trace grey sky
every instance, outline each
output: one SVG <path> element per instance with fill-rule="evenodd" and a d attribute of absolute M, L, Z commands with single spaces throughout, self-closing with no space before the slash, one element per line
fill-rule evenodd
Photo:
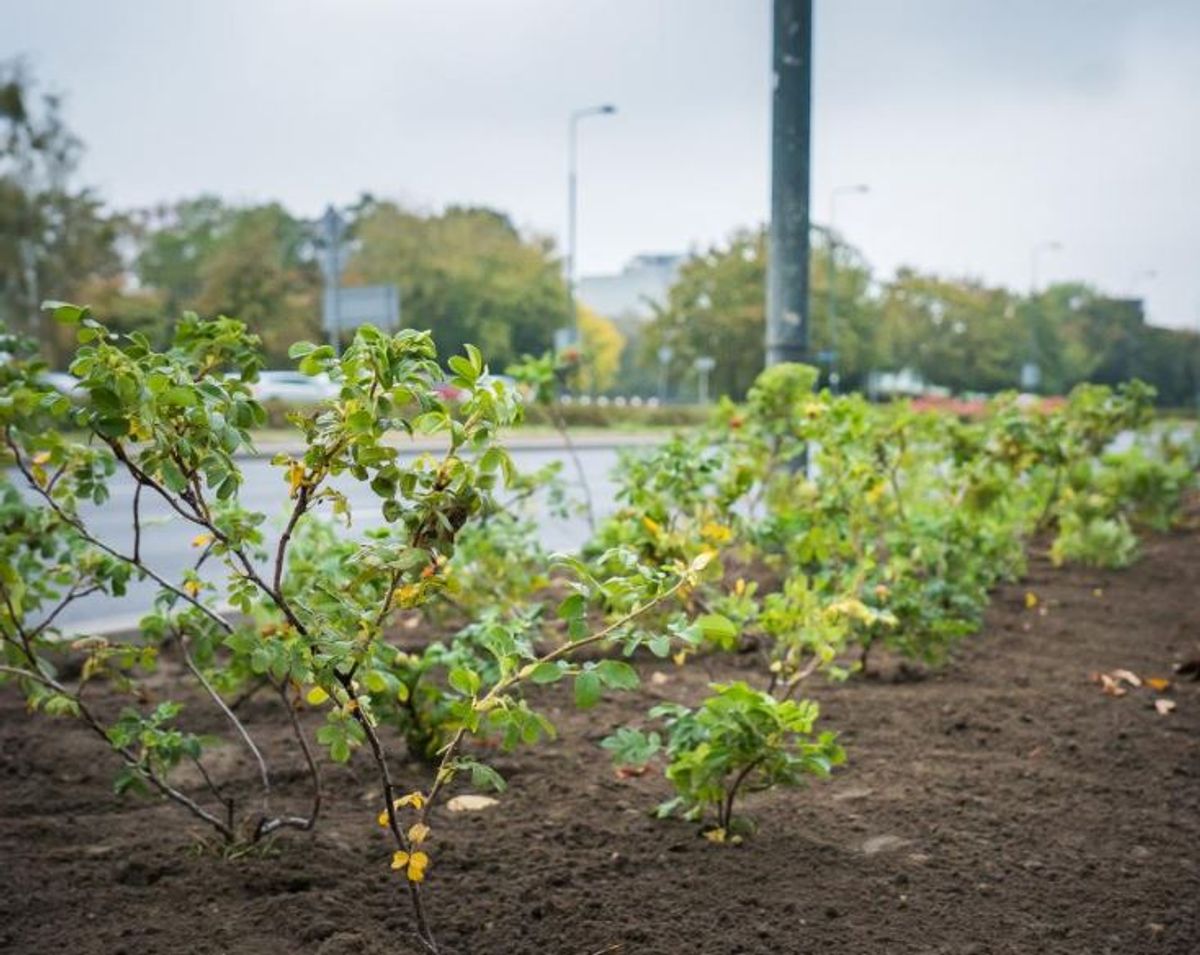
<path fill-rule="evenodd" d="M 766 217 L 768 190 L 770 0 L 0 0 L 0 56 L 27 54 L 41 78 L 68 95 L 68 118 L 89 144 L 82 177 L 120 207 L 211 191 L 244 200 L 277 198 L 304 215 L 365 190 L 429 209 L 451 202 L 483 202 L 507 210 L 524 227 L 561 236 L 565 214 L 565 116 L 572 107 L 611 100 L 621 113 L 582 126 L 580 271 L 612 270 L 637 251 L 684 250 Z M 817 219 L 826 218 L 832 186 L 866 181 L 873 191 L 839 201 L 838 224 L 883 275 L 902 264 L 1027 287 L 1031 247 L 1040 241 L 1060 239 L 1065 249 L 1042 256 L 1042 280 L 1078 277 L 1127 294 L 1139 273 L 1155 268 L 1158 278 L 1136 280 L 1156 323 L 1196 327 L 1200 306 L 1200 2 L 1184 0 L 817 0 L 813 200 Z"/>

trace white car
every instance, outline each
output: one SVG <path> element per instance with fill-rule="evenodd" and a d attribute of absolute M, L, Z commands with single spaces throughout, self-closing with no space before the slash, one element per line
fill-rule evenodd
<path fill-rule="evenodd" d="M 255 398 L 260 402 L 274 401 L 289 404 L 313 404 L 338 396 L 339 388 L 325 374 L 310 376 L 294 371 L 261 371 L 257 381 L 250 384 Z"/>
<path fill-rule="evenodd" d="M 82 388 L 78 379 L 68 373 L 47 371 L 41 373 L 38 377 L 41 382 L 73 400 L 82 399 L 86 394 Z"/>

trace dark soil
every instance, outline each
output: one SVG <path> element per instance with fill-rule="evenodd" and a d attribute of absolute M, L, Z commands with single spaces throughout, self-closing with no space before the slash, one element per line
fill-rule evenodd
<path fill-rule="evenodd" d="M 829 726 L 840 729 L 850 762 L 827 783 L 748 798 L 742 808 L 758 825 L 757 835 L 738 847 L 710 844 L 689 823 L 652 821 L 645 811 L 669 792 L 660 774 L 618 781 L 596 742 L 658 699 L 695 700 L 708 680 L 759 679 L 750 656 L 643 665 L 643 689 L 579 714 L 557 689 L 542 700 L 562 731 L 559 741 L 497 760 L 511 785 L 498 807 L 478 813 L 436 816 L 426 899 L 445 951 L 457 955 L 652 953 L 1200 953 L 1200 683 L 1177 683 L 1167 694 L 1178 706 L 1169 716 L 1156 713 L 1148 690 L 1113 699 L 1088 680 L 1088 672 L 1123 667 L 1142 674 L 1170 676 L 1172 664 L 1200 650 L 1200 532 L 1151 539 L 1142 562 L 1126 571 L 1057 570 L 1034 558 L 1027 582 L 998 591 L 981 635 L 966 642 L 950 666 L 924 679 L 877 678 L 814 688 Z M 199 846 L 201 831 L 173 806 L 111 795 L 114 757 L 75 723 L 27 718 L 10 690 L 0 703 L 0 950 L 27 953 L 414 953 L 407 896 L 387 864 L 390 848 L 373 819 L 382 802 L 366 759 L 325 770 L 331 795 L 317 834 L 284 834 L 266 854 L 228 860 Z M 302 811 L 307 792 L 300 762 L 282 732 L 268 739 L 280 799 Z M 265 696 L 247 707 L 251 725 L 284 725 Z M 225 762 L 249 790 L 254 771 L 233 749 Z M 417 786 L 423 777 L 397 753 L 402 787 Z M 194 719 L 211 719 L 199 699 L 188 710 Z M 1037 609 L 1024 605 L 1027 589 L 1039 597 Z"/>

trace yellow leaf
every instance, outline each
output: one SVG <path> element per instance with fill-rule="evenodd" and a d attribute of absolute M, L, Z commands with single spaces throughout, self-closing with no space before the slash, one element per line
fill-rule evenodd
<path fill-rule="evenodd" d="M 691 564 L 691 571 L 698 573 L 704 570 L 712 561 L 716 554 L 714 550 L 710 549 L 706 549 L 694 558 Z"/>
<path fill-rule="evenodd" d="M 422 594 L 422 587 L 418 584 L 407 584 L 398 588 L 395 592 L 395 598 L 396 606 L 401 609 L 408 609 L 414 606 L 418 601 Z"/>
<path fill-rule="evenodd" d="M 704 832 L 704 837 L 711 842 L 716 843 L 724 843 L 726 840 L 726 832 L 724 828 L 718 827 Z"/>
<path fill-rule="evenodd" d="M 319 686 L 315 686 L 310 689 L 306 695 L 306 699 L 309 704 L 314 706 L 319 705 L 328 700 L 329 696 L 327 692 Z"/>
<path fill-rule="evenodd" d="M 429 835 L 430 829 L 428 826 L 422 823 L 415 823 L 408 831 L 408 839 L 414 844 L 418 845 L 424 842 Z"/>
<path fill-rule="evenodd" d="M 681 666 L 685 664 L 688 655 L 686 650 L 681 650 L 672 655 L 672 659 L 676 665 Z"/>
<path fill-rule="evenodd" d="M 1024 598 L 1025 607 L 1028 609 L 1032 609 L 1038 605 L 1038 597 L 1032 591 L 1027 591 Z"/>
<path fill-rule="evenodd" d="M 385 809 L 380 812 L 377 818 L 378 823 L 381 827 L 388 828 L 389 826 L 389 818 L 387 810 Z"/>
<path fill-rule="evenodd" d="M 714 544 L 724 543 L 730 540 L 733 536 L 733 532 L 731 528 L 714 522 L 710 522 L 702 526 L 700 533 L 702 538 Z"/>
<path fill-rule="evenodd" d="M 212 535 L 208 533 L 203 533 L 196 535 L 192 540 L 190 545 L 194 548 L 203 548 L 213 541 Z"/>
<path fill-rule="evenodd" d="M 396 800 L 394 804 L 396 808 L 401 808 L 405 806 L 411 806 L 418 811 L 425 805 L 425 797 L 418 791 L 414 791 Z"/>
<path fill-rule="evenodd" d="M 410 856 L 408 861 L 407 874 L 408 879 L 413 882 L 422 882 L 424 879 L 425 870 L 429 862 L 429 857 L 424 851 L 414 851 Z"/>
<path fill-rule="evenodd" d="M 1143 681 L 1149 688 L 1157 692 L 1162 692 L 1170 688 L 1172 682 L 1167 679 L 1159 677 L 1148 677 Z"/>
<path fill-rule="evenodd" d="M 196 580 L 190 579 L 184 582 L 183 587 L 186 593 L 193 597 L 197 596 L 200 590 L 200 583 Z"/>
<path fill-rule="evenodd" d="M 746 588 L 746 582 L 743 578 L 739 578 L 735 583 L 734 590 L 735 595 L 740 596 L 744 595 Z"/>
<path fill-rule="evenodd" d="M 50 461 L 51 455 L 49 451 L 42 450 L 33 455 L 32 462 L 34 465 L 41 466 L 46 464 Z"/>
<path fill-rule="evenodd" d="M 296 497 L 298 491 L 304 483 L 305 477 L 305 469 L 302 463 L 298 461 L 294 461 L 289 465 L 288 472 L 288 478 L 291 497 Z"/>
<path fill-rule="evenodd" d="M 1094 597 L 1099 598 L 1103 596 L 1104 592 L 1102 588 L 1096 586 L 1092 592 Z"/>
<path fill-rule="evenodd" d="M 396 696 L 400 703 L 405 703 L 408 701 L 410 694 L 407 684 L 401 683 L 397 691 Z"/>
<path fill-rule="evenodd" d="M 642 519 L 643 526 L 652 534 L 657 535 L 661 533 L 662 529 L 658 523 L 648 516 L 643 516 Z"/>
<path fill-rule="evenodd" d="M 394 870 L 398 870 L 407 866 L 409 862 L 410 857 L 408 852 L 402 850 L 394 852 L 390 866 Z"/>

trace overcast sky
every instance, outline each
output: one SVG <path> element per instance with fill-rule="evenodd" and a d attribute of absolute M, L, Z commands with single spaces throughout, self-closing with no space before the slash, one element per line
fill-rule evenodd
<path fill-rule="evenodd" d="M 612 271 L 637 252 L 684 250 L 719 240 L 734 228 L 763 221 L 768 205 L 770 0 L 0 0 L 0 58 L 24 53 L 43 81 L 67 94 L 67 116 L 88 146 L 81 177 L 119 207 L 212 192 L 237 200 L 279 199 L 302 215 L 367 191 L 431 210 L 451 202 L 485 203 L 506 210 L 524 228 L 561 236 L 565 224 L 565 116 L 574 107 L 612 101 L 619 115 L 588 120 L 581 128 L 580 270 Z M 1196 0 L 816 0 L 813 203 L 817 220 L 828 218 L 831 188 L 863 181 L 872 192 L 839 200 L 838 225 L 885 276 L 902 264 L 1026 288 L 1033 246 L 1057 239 L 1064 249 L 1041 256 L 1043 281 L 1080 277 L 1115 292 L 1145 294 L 1155 323 L 1194 327 L 1200 322 L 1200 2 Z"/>

